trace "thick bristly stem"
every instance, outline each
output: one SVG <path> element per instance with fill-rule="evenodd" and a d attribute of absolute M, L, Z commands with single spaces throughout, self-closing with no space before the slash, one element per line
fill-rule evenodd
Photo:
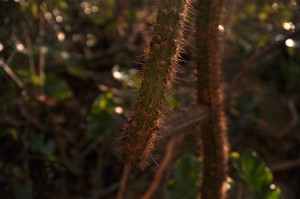
<path fill-rule="evenodd" d="M 142 77 L 142 83 L 137 95 L 137 99 L 130 117 L 126 123 L 123 137 L 120 139 L 121 145 L 120 152 L 122 159 L 134 166 L 142 168 L 146 166 L 153 147 L 154 141 L 158 138 L 157 130 L 160 126 L 161 118 L 165 108 L 165 103 L 168 98 L 172 83 L 176 70 L 184 26 L 183 22 L 186 15 L 186 11 L 187 7 L 186 0 L 166 0 L 162 1 L 158 1 L 159 10 L 158 11 L 156 23 L 153 28 L 152 39 L 149 51 L 146 56 Z"/>
<path fill-rule="evenodd" d="M 221 74 L 219 50 L 220 52 L 219 32 L 218 28 L 222 6 L 222 0 L 198 0 L 196 8 L 199 13 L 196 22 L 196 34 L 197 56 L 197 92 L 197 100 L 199 104 L 203 104 L 207 106 L 209 111 L 209 115 L 202 125 L 201 130 L 201 137 L 203 161 L 202 186 L 202 199 L 224 199 L 226 195 L 224 188 L 226 177 L 228 153 L 228 149 L 226 133 L 226 126 L 225 117 L 222 105 L 223 97 L 221 86 Z"/>

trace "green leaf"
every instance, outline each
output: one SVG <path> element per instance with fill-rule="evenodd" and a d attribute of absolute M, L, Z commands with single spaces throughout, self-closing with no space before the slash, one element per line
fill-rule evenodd
<path fill-rule="evenodd" d="M 166 188 L 167 194 L 168 199 L 196 199 L 199 191 L 199 183 L 200 179 L 199 175 L 200 171 L 200 162 L 195 156 L 187 154 L 187 155 L 182 156 L 177 162 L 175 166 L 174 175 L 174 179 L 170 180 Z"/>
<path fill-rule="evenodd" d="M 31 77 L 31 83 L 34 85 L 38 86 L 42 86 L 43 84 L 42 80 L 41 80 L 40 76 L 36 75 L 35 75 Z"/>
<path fill-rule="evenodd" d="M 56 149 L 56 145 L 54 141 L 55 140 L 49 139 L 47 141 L 44 133 L 39 133 L 37 134 L 33 134 L 30 138 L 30 148 L 32 152 L 36 152 L 44 155 L 48 157 L 49 157 L 54 154 L 54 153 Z"/>
<path fill-rule="evenodd" d="M 67 65 L 66 69 L 68 73 L 69 73 L 82 79 L 86 78 L 87 74 L 87 72 L 84 67 L 83 67 L 77 62 L 73 60 L 68 59 L 66 60 L 65 61 L 65 62 Z"/>
<path fill-rule="evenodd" d="M 6 129 L 0 132 L 0 138 L 3 136 L 9 136 L 15 141 L 19 140 L 20 136 L 18 131 L 16 130 L 18 129 L 13 128 L 9 128 L 7 129 Z"/>
<path fill-rule="evenodd" d="M 88 122 L 86 135 L 88 139 L 94 138 L 96 136 L 103 135 L 109 132 L 116 124 L 117 119 L 117 115 L 114 110 L 116 105 L 115 104 L 113 100 L 113 94 L 109 92 L 99 97 L 94 101 L 92 109 L 90 114 L 88 117 Z"/>
<path fill-rule="evenodd" d="M 73 92 L 72 91 L 68 84 L 62 79 L 55 76 L 46 76 L 45 85 L 45 95 L 53 99 L 58 101 L 67 99 L 73 96 Z"/>
<path fill-rule="evenodd" d="M 31 8 L 32 15 L 37 18 L 39 15 L 39 13 L 37 12 L 39 12 L 37 3 L 32 3 Z"/>
<path fill-rule="evenodd" d="M 236 152 L 231 153 L 231 158 L 233 165 L 237 170 L 240 177 L 255 193 L 255 198 L 260 199 L 280 199 L 280 190 L 273 183 L 273 176 L 270 170 L 266 166 L 263 160 L 259 158 L 255 152 L 248 151 L 242 156 Z"/>

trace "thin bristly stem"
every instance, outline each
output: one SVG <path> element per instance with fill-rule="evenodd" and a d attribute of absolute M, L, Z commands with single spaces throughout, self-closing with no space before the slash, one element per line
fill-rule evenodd
<path fill-rule="evenodd" d="M 170 166 L 170 163 L 174 155 L 173 152 L 176 146 L 177 148 L 184 136 L 184 134 L 178 135 L 180 136 L 175 137 L 169 142 L 166 153 L 164 157 L 160 166 L 155 174 L 154 179 L 148 189 L 142 197 L 142 199 L 151 199 L 155 193 L 161 182 L 161 180 L 164 176 L 164 173 L 166 169 Z"/>
<path fill-rule="evenodd" d="M 128 163 L 126 164 L 124 165 L 126 166 L 124 166 L 122 175 L 121 180 L 120 187 L 118 192 L 117 199 L 121 199 L 125 198 L 123 197 L 125 193 L 127 183 L 131 168 L 130 164 Z"/>

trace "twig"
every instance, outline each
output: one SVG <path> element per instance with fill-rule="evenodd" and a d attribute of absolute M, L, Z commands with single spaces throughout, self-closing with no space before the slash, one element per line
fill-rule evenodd
<path fill-rule="evenodd" d="M 30 179 L 30 165 L 29 167 L 30 154 L 28 153 L 29 149 L 29 142 L 28 144 L 29 138 L 28 139 L 29 135 L 29 130 L 30 129 L 26 128 L 23 133 L 24 134 L 21 139 L 22 139 L 22 141 L 24 149 L 22 153 L 23 154 L 22 156 L 22 160 L 23 166 L 25 177 L 26 179 Z"/>
<path fill-rule="evenodd" d="M 159 129 L 161 135 L 166 135 L 166 138 L 170 138 L 180 133 L 188 133 L 194 130 L 198 127 L 201 122 L 202 121 L 207 117 L 207 113 L 208 113 L 207 107 L 203 106 L 193 106 L 187 109 L 182 109 L 178 111 L 172 112 L 171 111 L 172 116 L 163 122 L 164 126 L 164 128 Z"/>
<path fill-rule="evenodd" d="M 10 54 L 6 60 L 6 64 L 9 65 L 10 65 L 10 64 L 13 60 L 16 54 L 16 50 L 13 50 Z"/>
<path fill-rule="evenodd" d="M 84 149 L 82 149 L 82 151 L 79 156 L 81 160 L 82 159 L 85 158 L 88 154 L 96 148 L 97 148 L 100 143 L 101 143 L 102 139 L 97 139 L 95 140 L 91 143 Z"/>
<path fill-rule="evenodd" d="M 23 82 L 12 70 L 1 58 L 0 61 L 0 65 L 4 70 L 11 78 L 21 89 L 24 89 L 25 88 L 25 84 Z"/>
<path fill-rule="evenodd" d="M 45 20 L 43 11 L 40 4 L 39 9 L 40 14 L 39 29 L 39 71 L 40 79 L 42 83 L 41 88 L 41 97 L 44 97 L 44 93 L 45 75 L 45 54 L 43 46 L 44 42 L 45 30 Z"/>
<path fill-rule="evenodd" d="M 12 125 L 12 126 L 20 128 L 23 124 L 23 120 L 22 122 L 17 120 L 13 117 L 11 117 L 8 113 L 4 113 L 6 114 L 3 114 L 4 120 L 6 122 L 10 125 Z"/>
<path fill-rule="evenodd" d="M 291 113 L 292 118 L 290 122 L 281 130 L 278 130 L 272 127 L 274 126 L 267 121 L 263 119 L 257 118 L 253 116 L 246 114 L 242 114 L 239 112 L 235 110 L 231 110 L 230 113 L 235 116 L 240 116 L 245 118 L 249 120 L 250 121 L 257 123 L 263 130 L 274 138 L 276 139 L 280 139 L 282 138 L 296 126 L 298 122 L 298 114 L 294 103 L 291 99 L 287 101 L 287 105 Z"/>
<path fill-rule="evenodd" d="M 91 193 L 93 199 L 99 198 L 99 194 L 103 188 L 102 185 L 102 167 L 103 163 L 102 154 L 103 156 L 102 152 L 101 147 L 98 151 L 97 163 L 95 168 L 95 172 L 93 173 L 92 182 L 92 195 Z"/>
<path fill-rule="evenodd" d="M 298 121 L 299 117 L 298 119 L 298 114 L 294 101 L 292 99 L 288 99 L 286 103 L 289 110 L 291 114 L 292 118 L 290 122 L 290 123 L 287 124 L 285 128 L 281 131 L 280 136 L 282 137 L 288 133 L 290 131 L 297 125 Z"/>
<path fill-rule="evenodd" d="M 242 117 L 257 124 L 258 124 L 259 127 L 274 138 L 279 138 L 278 135 L 277 131 L 266 121 L 262 119 L 258 118 L 255 117 L 247 114 L 243 114 L 236 110 L 230 110 L 230 112 L 228 112 L 234 116 L 237 116 Z"/>
<path fill-rule="evenodd" d="M 300 27 L 297 27 L 294 32 L 288 34 L 282 39 L 270 45 L 266 48 L 262 50 L 257 50 L 248 60 L 245 64 L 244 66 L 239 73 L 237 73 L 231 82 L 231 86 L 234 87 L 239 84 L 239 83 L 242 79 L 254 66 L 257 61 L 263 58 L 270 53 L 274 51 L 274 49 L 275 49 L 283 45 L 287 39 L 296 37 L 297 36 L 300 34 Z"/>
<path fill-rule="evenodd" d="M 22 154 L 21 159 L 22 157 L 22 167 L 24 171 L 24 174 L 25 180 L 30 180 L 31 178 L 30 162 L 31 156 L 29 150 L 29 135 L 31 130 L 27 128 L 24 129 L 26 130 L 22 133 L 24 134 L 21 139 L 22 139 L 23 146 L 23 150 L 21 154 Z M 28 189 L 25 193 L 25 198 L 33 198 L 32 195 L 33 195 L 32 190 L 33 189 Z"/>
<path fill-rule="evenodd" d="M 99 193 L 96 193 L 99 198 L 106 198 L 110 195 L 116 192 L 120 186 L 121 182 L 119 181 L 116 182 L 112 184 L 108 187 L 107 188 L 102 190 L 98 190 Z M 134 174 L 128 177 L 128 182 L 129 182 L 137 178 L 138 175 Z"/>
<path fill-rule="evenodd" d="M 281 163 L 273 165 L 270 166 L 270 168 L 271 170 L 276 172 L 278 171 L 282 171 L 290 169 L 297 167 L 300 167 L 300 159 L 296 160 L 294 160 Z"/>
<path fill-rule="evenodd" d="M 22 116 L 26 118 L 28 122 L 32 124 L 37 128 L 44 131 L 45 130 L 47 129 L 40 121 L 30 115 L 30 114 L 26 108 L 25 103 L 24 105 L 23 101 L 20 101 L 19 104 L 20 112 Z"/>
<path fill-rule="evenodd" d="M 134 47 L 127 43 L 126 44 L 122 44 L 113 46 L 107 50 L 103 51 L 101 51 L 101 50 L 88 55 L 84 55 L 77 53 L 71 53 L 72 57 L 73 57 L 80 61 L 91 61 L 100 60 L 106 57 L 109 57 L 118 54 L 118 52 L 135 52 L 139 50 L 139 48 Z"/>
<path fill-rule="evenodd" d="M 151 199 L 160 184 L 162 178 L 163 178 L 165 170 L 170 166 L 170 161 L 172 160 L 173 156 L 173 152 L 176 146 L 177 148 L 178 146 L 178 145 L 182 140 L 184 136 L 184 134 L 180 134 L 179 136 L 173 138 L 169 143 L 167 149 L 167 151 L 161 164 L 155 175 L 154 179 L 151 184 L 150 186 L 143 196 L 142 199 Z"/>
<path fill-rule="evenodd" d="M 58 35 L 59 31 L 60 33 L 61 31 L 60 27 L 54 19 L 55 17 L 48 7 L 49 7 L 45 1 L 42 6 L 42 10 L 50 16 L 51 17 L 46 17 L 46 15 L 42 16 L 43 17 L 47 20 L 47 22 L 53 29 L 56 35 Z"/>
<path fill-rule="evenodd" d="M 123 199 L 123 198 L 125 191 L 128 178 L 130 171 L 131 170 L 130 163 L 126 163 L 126 164 L 123 169 L 123 173 L 122 175 L 120 187 L 118 192 L 117 199 Z"/>
<path fill-rule="evenodd" d="M 35 62 L 33 54 L 33 51 L 32 44 L 28 29 L 27 25 L 24 21 L 23 23 L 22 21 L 21 26 L 23 30 L 23 34 L 26 44 L 27 51 L 29 59 L 29 63 L 31 74 L 31 76 L 35 76 L 37 73 L 36 74 Z"/>
<path fill-rule="evenodd" d="M 226 11 L 224 12 L 223 13 L 224 16 L 221 22 L 222 22 L 222 24 L 226 29 L 231 30 L 234 23 L 234 13 L 236 13 L 236 10 L 240 8 L 241 2 L 238 0 L 232 0 L 230 3 L 226 1 L 223 3 L 225 3 L 225 7 L 224 5 Z"/>
<path fill-rule="evenodd" d="M 60 135 L 56 134 L 58 133 L 54 131 L 53 133 L 54 135 L 54 139 L 57 145 L 59 153 L 60 161 L 66 168 L 74 174 L 78 176 L 81 175 L 82 171 L 78 168 L 72 165 L 68 159 L 66 152 L 66 148 L 63 142 L 65 142 L 61 139 Z"/>

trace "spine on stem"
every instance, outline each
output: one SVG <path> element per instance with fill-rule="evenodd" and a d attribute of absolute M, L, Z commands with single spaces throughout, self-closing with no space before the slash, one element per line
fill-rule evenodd
<path fill-rule="evenodd" d="M 222 7 L 222 0 L 197 0 L 196 9 L 199 13 L 196 20 L 196 32 L 197 60 L 197 103 L 207 105 L 209 114 L 207 118 L 202 125 L 201 130 L 201 137 L 203 161 L 202 186 L 202 199 L 222 199 L 226 198 L 225 184 L 227 169 L 228 149 L 225 117 L 223 109 L 223 95 L 221 87 L 221 83 L 222 75 L 220 67 L 220 50 L 219 31 L 218 29 Z"/>
<path fill-rule="evenodd" d="M 156 140 L 159 137 L 157 131 L 160 126 L 163 113 L 165 109 L 165 104 L 168 98 L 174 76 L 175 76 L 179 53 L 180 52 L 184 26 L 184 21 L 188 7 L 186 2 L 187 0 L 158 0 L 158 11 L 156 21 L 153 28 L 152 37 L 149 50 L 146 54 L 142 74 L 142 81 L 141 86 L 137 93 L 137 98 L 132 111 L 124 126 L 124 132 L 120 140 L 120 155 L 123 160 L 133 166 L 144 168 L 147 164 Z"/>

